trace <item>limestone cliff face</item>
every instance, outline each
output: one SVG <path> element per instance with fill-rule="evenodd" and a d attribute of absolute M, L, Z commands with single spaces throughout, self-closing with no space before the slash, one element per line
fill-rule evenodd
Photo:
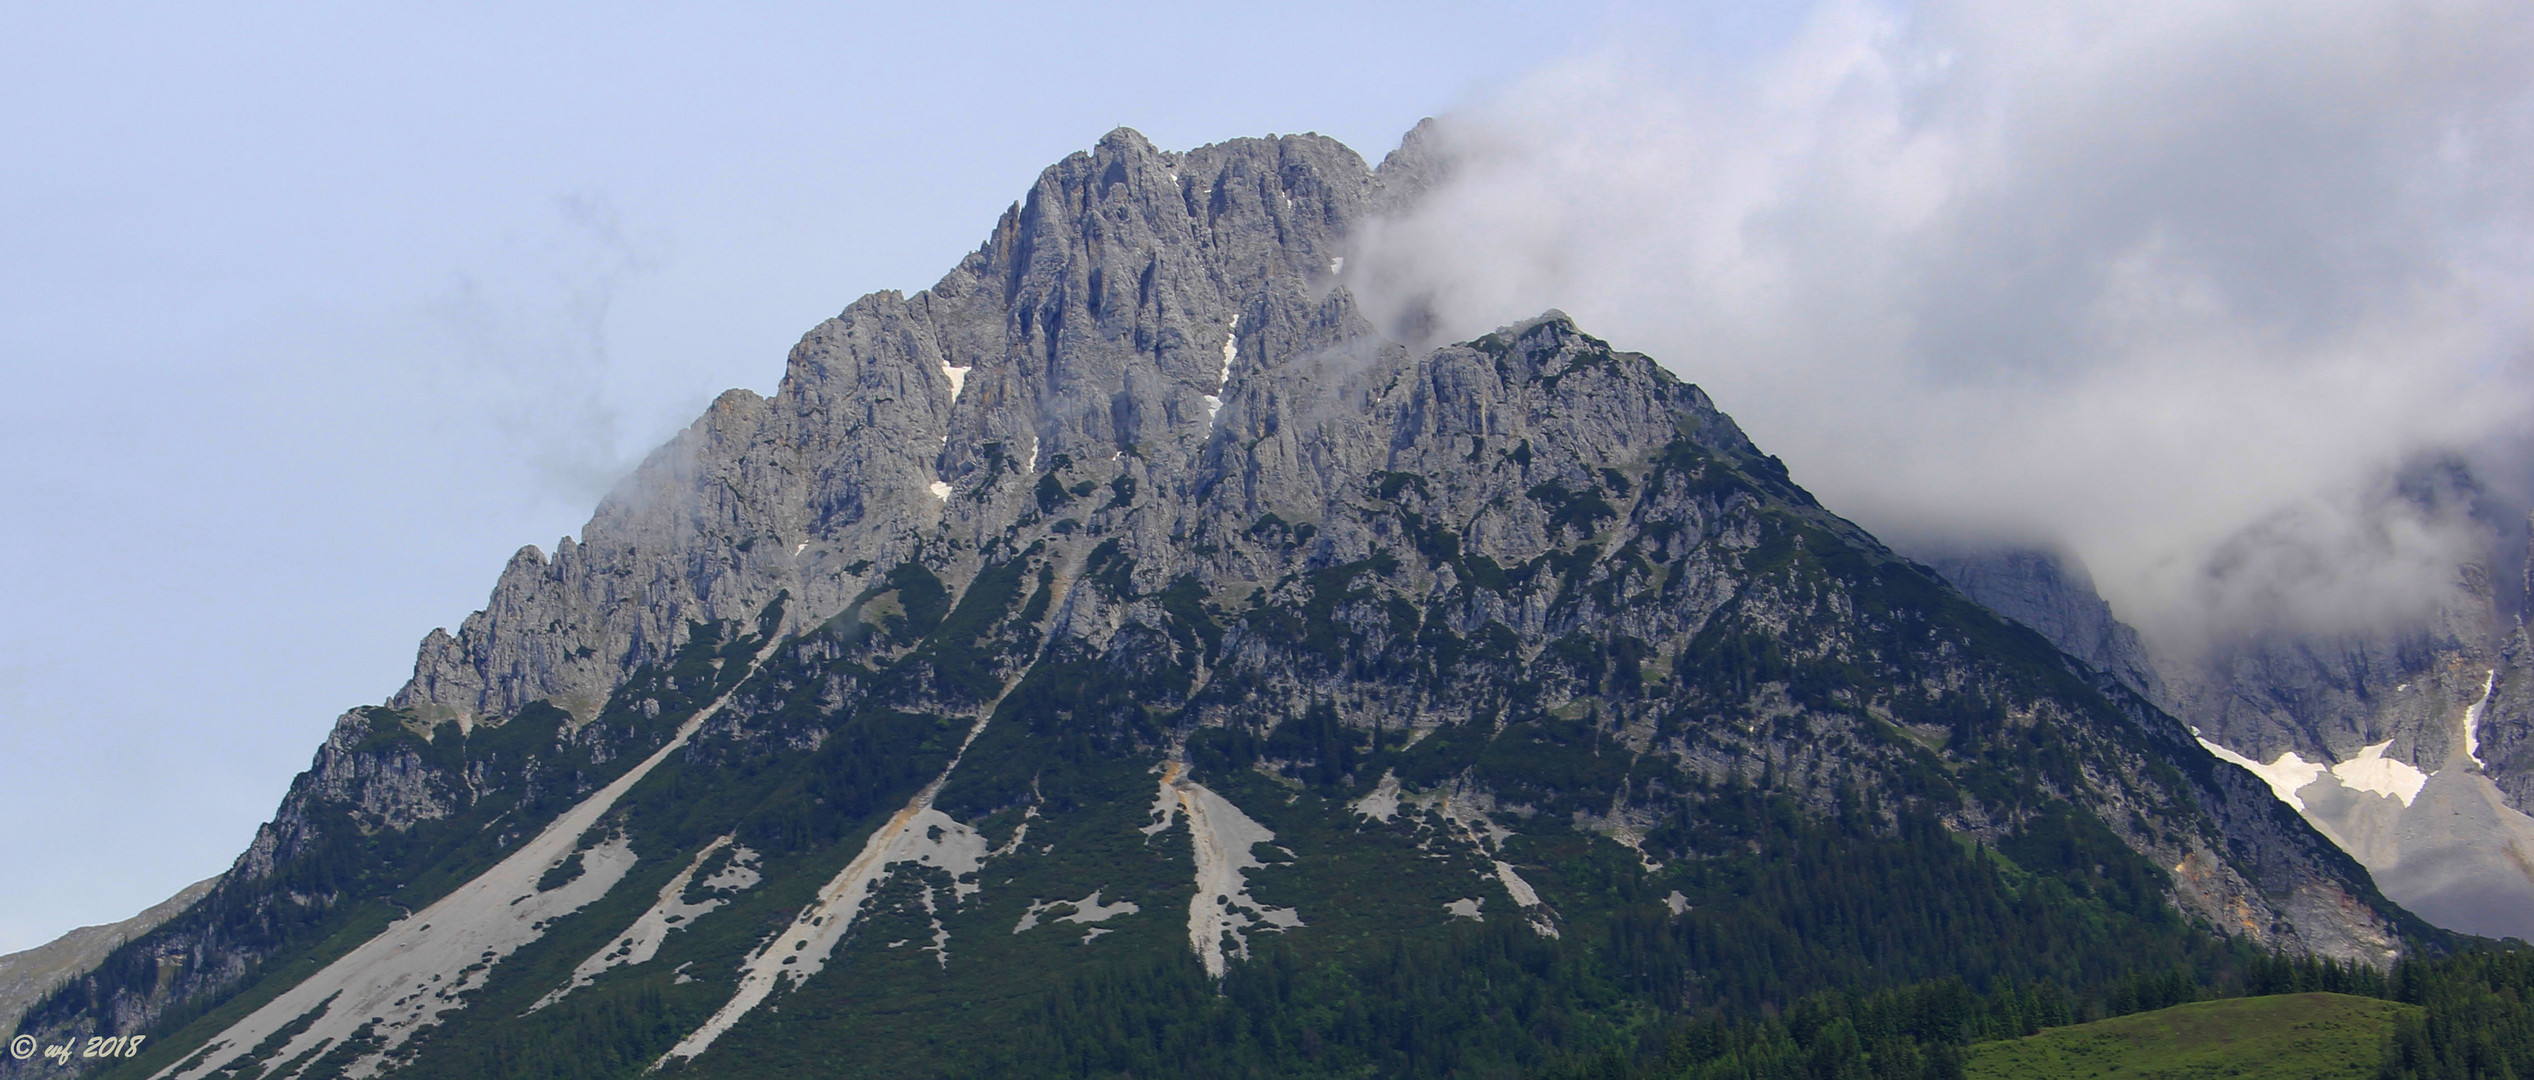
<path fill-rule="evenodd" d="M 2510 806 L 2522 812 L 2534 812 L 2534 638 L 2521 615 L 2499 634 L 2494 675 L 2489 679 L 2487 703 L 2470 717 L 2472 723 L 2461 733 L 2468 755 L 2505 795 Z M 2534 558 L 2530 558 L 2517 584 L 2534 588 Z M 2463 672 L 2468 678 L 2474 657 L 2464 657 Z M 2523 852 L 2529 864 L 2534 864 L 2534 849 Z M 2534 518 L 2527 522 L 2528 534 L 2534 534 Z"/>
<path fill-rule="evenodd" d="M 2430 458 L 2397 471 L 2353 507 L 2366 529 L 2385 532 L 2425 527 L 2473 535 L 2475 551 L 2440 580 L 2422 581 L 2370 611 L 2340 612 L 2322 622 L 2294 616 L 2294 597 L 2279 598 L 2280 612 L 2233 627 L 2210 627 L 2200 643 L 2165 642 L 2158 660 L 2175 703 L 2209 737 L 2262 762 L 2292 751 L 2307 761 L 2348 762 L 2372 746 L 2389 743 L 2380 756 L 2428 772 L 2441 768 L 2461 750 L 2463 712 L 2483 697 L 2510 626 L 2489 570 L 2502 526 L 2484 519 L 2482 487 L 2461 462 Z M 2315 546 L 2293 516 L 2255 524 L 2219 550 L 2202 572 L 2220 587 L 2239 564 L 2309 562 L 2325 568 L 2349 554 Z"/>
<path fill-rule="evenodd" d="M 2427 620 L 2373 630 L 2325 635 L 2273 634 L 2221 644 L 2201 658 L 2167 660 L 2167 686 L 2177 709 L 2213 739 L 2258 760 L 2269 761 L 2291 751 L 2310 761 L 2350 761 L 2372 746 L 2390 742 L 2381 755 L 2431 772 L 2463 752 L 2462 714 L 2482 698 L 2500 658 L 2494 642 L 2496 614 L 2476 567 L 2473 573 L 2456 583 L 2451 602 Z"/>
<path fill-rule="evenodd" d="M 1928 565 L 1985 607 L 2038 631 L 2058 647 L 2167 708 L 2172 708 L 2165 681 L 2136 630 L 2119 620 L 2098 592 L 2086 567 L 2071 553 L 2031 548 L 2006 548 L 1990 550 L 1953 550 L 1918 554 Z"/>
<path fill-rule="evenodd" d="M 413 679 L 390 703 L 426 716 L 496 721 L 542 699 L 587 718 L 631 669 L 672 655 L 697 623 L 751 619 L 781 593 L 796 624 L 812 624 L 841 610 L 871 579 L 937 536 L 972 549 L 1032 503 L 1033 489 L 995 481 L 1100 465 L 1131 452 L 1136 482 L 1173 491 L 1190 485 L 1233 370 L 1359 335 L 1342 304 L 1328 307 L 1346 228 L 1379 188 L 1379 179 L 1347 148 L 1316 135 L 1233 142 L 1185 153 L 1165 153 L 1125 129 L 1048 170 L 980 248 L 929 291 L 871 294 L 808 333 L 793 351 L 775 397 L 728 392 L 693 427 L 653 455 L 600 508 L 577 541 L 565 538 L 551 557 L 531 546 L 511 560 L 484 611 L 423 641 Z"/>

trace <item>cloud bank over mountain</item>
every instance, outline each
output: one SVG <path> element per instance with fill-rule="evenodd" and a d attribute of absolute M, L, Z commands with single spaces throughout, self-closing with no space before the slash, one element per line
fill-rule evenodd
<path fill-rule="evenodd" d="M 2315 630 L 2382 620 L 2439 591 L 2486 540 L 2469 503 L 2396 497 L 2424 463 L 2458 456 L 2498 492 L 2480 503 L 2522 503 L 2521 435 L 2534 404 L 2526 357 L 2534 282 L 2534 9 L 2504 1 L 1921 4 L 1837 0 L 1817 6 L 1789 44 L 1740 75 L 1683 61 L 1696 42 L 1645 33 L 1519 76 L 1431 130 L 1446 178 L 1415 210 L 1362 235 L 1348 278 L 1393 327 L 1451 340 L 1554 306 L 1704 383 L 1833 506 L 1906 546 L 2003 539 L 2075 545 L 2124 617 L 2171 638 L 2284 622 Z"/>

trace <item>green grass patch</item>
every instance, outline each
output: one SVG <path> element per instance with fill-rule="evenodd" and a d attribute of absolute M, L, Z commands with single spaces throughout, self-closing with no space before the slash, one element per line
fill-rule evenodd
<path fill-rule="evenodd" d="M 2400 1015 L 2420 1011 L 2416 1007 L 2376 999 L 2328 993 L 2307 993 L 2198 1002 L 2047 1031 L 2032 1036 L 1971 1047 L 1965 1073 L 1969 1080 L 2035 1080 L 2231 1078 L 2242 1080 L 2315 1080 L 2376 1077 L 2386 1041 Z"/>

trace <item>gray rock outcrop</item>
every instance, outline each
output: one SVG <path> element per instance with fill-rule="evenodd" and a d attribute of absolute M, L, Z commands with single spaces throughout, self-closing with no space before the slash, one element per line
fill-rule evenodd
<path fill-rule="evenodd" d="M 2167 704 L 2165 684 L 2137 631 L 2119 619 L 2098 592 L 2084 563 L 2070 552 L 2021 547 L 1986 550 L 1952 550 L 1918 553 L 1918 557 L 1956 587 L 1991 610 L 2034 629 L 2064 651 L 2160 704 Z"/>
<path fill-rule="evenodd" d="M 880 570 L 906 559 L 944 522 L 950 543 L 974 546 L 1035 500 L 1034 476 L 1062 477 L 1127 456 L 1133 482 L 1169 490 L 1187 487 L 1236 370 L 1261 358 L 1310 355 L 1321 345 L 1357 336 L 1342 303 L 1326 311 L 1345 229 L 1380 188 L 1380 179 L 1343 145 L 1312 135 L 1235 142 L 1171 154 L 1123 128 L 1047 171 L 981 247 L 927 292 L 871 294 L 809 332 L 793 350 L 774 398 L 733 390 L 610 494 L 577 541 L 566 537 L 551 555 L 526 547 L 506 567 L 486 609 L 422 642 L 413 679 L 390 703 L 428 718 L 499 721 L 534 700 L 550 700 L 587 719 L 630 669 L 671 656 L 697 623 L 751 620 L 781 593 L 794 625 L 811 625 L 841 610 Z"/>

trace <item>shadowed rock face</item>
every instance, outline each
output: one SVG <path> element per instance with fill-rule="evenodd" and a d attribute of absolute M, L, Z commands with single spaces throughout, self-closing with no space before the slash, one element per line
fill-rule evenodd
<path fill-rule="evenodd" d="M 2512 625 L 2513 598 L 2495 587 L 2491 572 L 2505 526 L 2489 521 L 2484 491 L 2462 463 L 2429 459 L 2399 471 L 2359 510 L 2387 530 L 2404 521 L 2446 521 L 2476 531 L 2478 552 L 2444 579 L 2384 610 L 2341 614 L 2328 629 L 2308 629 L 2283 612 L 2248 625 L 2208 628 L 2204 643 L 2152 643 L 2175 706 L 2209 737 L 2262 762 L 2292 750 L 2307 760 L 2349 761 L 2369 747 L 2391 741 L 2382 756 L 2428 771 L 2440 769 L 2460 748 L 2462 712 L 2482 699 Z M 2205 573 L 2221 580 L 2235 548 L 2283 551 L 2286 559 L 2330 557 L 2302 550 L 2293 517 L 2255 525 L 2222 550 Z"/>
<path fill-rule="evenodd" d="M 2213 748 L 2234 754 L 2326 835 L 2366 866 L 2389 897 L 2440 926 L 2476 934 L 2534 939 L 2534 818 L 2528 818 L 2534 679 L 2523 626 L 2503 627 L 2501 599 L 2480 566 L 2466 566 L 2431 614 L 2370 630 L 2323 635 L 2281 630 L 2227 639 L 2199 655 L 2150 655 L 2064 557 L 2026 549 L 1936 556 L 1929 562 L 1984 605 L 2038 630 L 2063 648 L 2162 703 Z"/>
<path fill-rule="evenodd" d="M 2488 565 L 2501 548 L 2497 527 L 2486 524 L 2484 492 L 2461 463 L 2433 459 L 2399 472 L 2361 511 L 2392 520 L 2483 521 L 2482 557 L 2467 561 L 2428 595 L 2405 597 L 2402 609 L 2339 615 L 2331 628 L 2300 626 L 2293 598 L 2269 597 L 2266 612 L 2230 615 L 2235 625 L 2191 628 L 2192 641 L 2173 628 L 2162 639 L 2146 640 L 2117 620 L 2071 555 L 2018 548 L 1921 553 L 1937 571 L 1996 611 L 2034 628 L 2063 649 L 2149 695 L 2211 740 L 2263 763 L 2293 751 L 2304 761 L 2343 762 L 2390 740 L 2382 755 L 2426 772 L 2438 770 L 2460 746 L 2462 711 L 2481 700 L 2514 627 L 2512 590 L 2495 589 Z M 2230 575 L 2229 565 L 2257 549 L 2274 561 L 2322 566 L 2343 553 L 2306 550 L 2291 516 L 2248 527 L 2203 569 L 2214 588 Z"/>
<path fill-rule="evenodd" d="M 2484 772 L 2506 796 L 2509 805 L 2521 811 L 2534 811 L 2534 640 L 2521 616 L 2504 639 L 2488 702 L 2474 731 L 2474 750 Z M 2522 580 L 2534 589 L 2534 557 L 2530 557 Z M 2529 532 L 2534 532 L 2534 520 L 2529 521 Z"/>
<path fill-rule="evenodd" d="M 1053 168 L 933 290 L 865 296 L 803 337 L 773 398 L 732 391 L 611 495 L 578 539 L 513 559 L 485 611 L 424 641 L 413 681 L 386 707 L 351 711 L 201 916 L 172 922 L 130 954 L 186 958 L 167 978 L 100 977 L 43 1030 L 139 1029 L 173 1014 L 194 1076 L 266 1045 L 359 1075 L 384 1063 L 366 1039 L 461 1055 L 474 1001 L 557 1002 L 536 1020 L 660 999 L 616 997 L 638 982 L 684 1009 L 634 1056 L 738 1071 L 800 999 L 918 950 L 923 988 L 1060 972 L 1108 949 L 1141 949 L 1222 976 L 1271 941 L 1335 963 L 1364 943 L 1475 921 L 1583 949 L 1635 916 L 1694 922 L 1737 887 L 1697 878 L 1804 820 L 1882 852 L 1914 828 L 1953 881 L 2006 881 L 1980 851 L 2016 849 L 2094 921 L 2386 963 L 2407 925 L 2351 863 L 2244 772 L 2216 767 L 2183 726 L 2101 671 L 2154 684 L 2080 574 L 2029 560 L 1987 580 L 2084 648 L 2082 664 L 1980 608 L 1814 500 L 1694 385 L 1549 313 L 1460 345 L 1411 350 L 1364 321 L 1341 266 L 1351 228 L 1418 189 L 1429 166 L 1411 144 L 1377 172 L 1334 142 L 1308 135 L 1163 153 L 1124 130 Z M 758 885 L 636 934 L 675 872 L 744 846 Z M 1029 916 L 1064 897 L 1106 897 L 1099 926 L 1044 954 Z M 455 928 L 490 942 L 465 956 L 397 946 Z M 1669 903 L 1626 913 L 1597 873 Z M 201 1005 L 244 992 L 265 1003 L 194 1021 Z"/>
<path fill-rule="evenodd" d="M 1989 551 L 1949 551 L 1919 554 L 1926 564 L 1974 599 L 1999 614 L 2036 630 L 2059 648 L 2164 706 L 2168 700 L 2164 682 L 2137 631 L 2119 620 L 2098 593 L 2088 570 L 2071 553 L 2012 548 Z"/>
<path fill-rule="evenodd" d="M 2284 634 L 2225 644 L 2197 662 L 2168 659 L 2166 684 L 2176 710 L 2212 738 L 2264 762 L 2291 750 L 2310 760 L 2347 761 L 2371 746 L 2391 740 L 2385 756 L 2431 772 L 2462 750 L 2460 715 L 2481 699 L 2499 662 L 2484 591 L 2483 610 L 2445 613 L 2432 625 L 2320 637 Z"/>

